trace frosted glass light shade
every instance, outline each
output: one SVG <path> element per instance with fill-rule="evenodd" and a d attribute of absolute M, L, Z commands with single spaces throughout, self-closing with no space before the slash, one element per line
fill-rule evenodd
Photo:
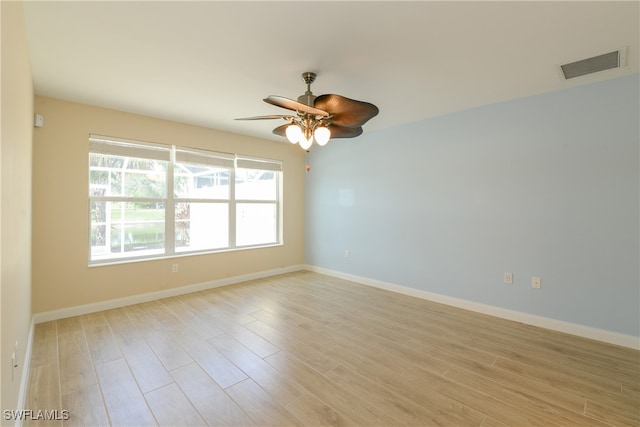
<path fill-rule="evenodd" d="M 299 141 L 300 147 L 306 150 L 310 148 L 313 142 L 313 136 L 312 136 L 308 139 L 303 135 L 301 135 Z"/>
<path fill-rule="evenodd" d="M 287 139 L 293 144 L 298 143 L 298 142 L 302 137 L 302 132 L 299 126 L 295 124 L 292 124 L 287 127 L 285 132 L 286 132 Z"/>
<path fill-rule="evenodd" d="M 317 127 L 314 132 L 314 136 L 315 140 L 319 146 L 323 146 L 327 144 L 330 138 L 331 134 L 330 130 L 326 127 Z"/>

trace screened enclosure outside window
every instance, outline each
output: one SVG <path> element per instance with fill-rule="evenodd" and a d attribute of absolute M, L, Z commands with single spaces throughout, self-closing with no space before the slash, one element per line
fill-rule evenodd
<path fill-rule="evenodd" d="M 269 163 L 244 160 L 239 160 L 235 178 L 236 200 L 236 245 L 241 246 L 247 246 L 265 244 L 276 239 L 277 234 L 278 200 L 278 173 Z"/>
<path fill-rule="evenodd" d="M 91 135 L 89 141 L 90 264 L 130 259 L 139 259 L 249 247 L 280 244 L 282 166 L 280 161 L 245 157 L 231 154 L 141 142 Z"/>
<path fill-rule="evenodd" d="M 173 182 L 174 186 L 175 225 L 174 246 L 176 253 L 222 249 L 230 247 L 232 242 L 229 238 L 229 216 L 231 188 L 230 181 L 235 165 L 235 157 L 231 155 L 178 148 L 176 150 Z"/>

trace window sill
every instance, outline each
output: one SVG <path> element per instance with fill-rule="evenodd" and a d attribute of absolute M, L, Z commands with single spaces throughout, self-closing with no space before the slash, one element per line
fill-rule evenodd
<path fill-rule="evenodd" d="M 275 243 L 270 244 L 251 246 L 246 246 L 234 248 L 228 248 L 217 250 L 199 251 L 187 252 L 178 254 L 124 258 L 90 262 L 88 265 L 89 268 L 118 265 L 144 262 L 164 260 L 188 257 L 234 252 L 271 248 L 276 247 L 283 246 L 283 243 Z"/>

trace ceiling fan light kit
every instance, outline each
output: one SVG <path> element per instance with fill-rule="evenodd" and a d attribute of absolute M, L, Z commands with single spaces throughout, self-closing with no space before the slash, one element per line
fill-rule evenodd
<path fill-rule="evenodd" d="M 294 144 L 299 143 L 302 148 L 309 149 L 314 141 L 320 146 L 323 146 L 327 144 L 331 136 L 331 132 L 327 126 L 326 120 L 308 117 L 304 117 L 306 118 L 298 120 L 294 119 L 291 124 L 286 127 L 285 133 L 288 140 Z"/>
<path fill-rule="evenodd" d="M 320 146 L 325 146 L 331 138 L 351 138 L 359 136 L 363 132 L 362 125 L 378 114 L 379 110 L 376 106 L 367 102 L 353 100 L 339 95 L 332 94 L 316 96 L 311 92 L 311 85 L 315 80 L 316 74 L 312 72 L 304 72 L 302 77 L 307 86 L 307 91 L 299 97 L 297 101 L 279 96 L 271 95 L 264 99 L 265 102 L 294 111 L 297 115 L 274 115 L 243 118 L 236 120 L 252 120 L 275 119 L 282 118 L 290 123 L 278 127 L 273 130 L 274 134 L 285 137 L 293 144 L 298 144 L 305 150 L 309 150 L 314 142 Z"/>

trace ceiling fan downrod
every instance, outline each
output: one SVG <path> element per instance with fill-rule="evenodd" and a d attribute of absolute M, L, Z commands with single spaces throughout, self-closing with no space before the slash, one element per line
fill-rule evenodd
<path fill-rule="evenodd" d="M 298 96 L 298 101 L 306 105 L 313 107 L 316 96 L 313 95 L 311 91 L 311 85 L 315 80 L 317 76 L 316 73 L 310 72 L 306 72 L 302 74 L 302 77 L 307 86 L 307 90 L 304 95 Z"/>

